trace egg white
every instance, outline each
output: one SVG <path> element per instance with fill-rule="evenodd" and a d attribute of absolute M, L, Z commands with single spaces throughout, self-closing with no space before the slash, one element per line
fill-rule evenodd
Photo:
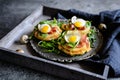
<path fill-rule="evenodd" d="M 38 24 L 38 29 L 40 32 L 47 33 L 51 31 L 51 27 L 47 24 L 41 24 L 43 25 Z M 42 30 L 46 25 L 48 28 L 46 32 L 42 31 Z"/>
<path fill-rule="evenodd" d="M 80 26 L 75 26 L 77 27 L 81 27 L 85 26 L 86 22 L 85 20 L 81 18 L 76 18 L 78 17 L 74 16 L 71 18 L 71 22 L 75 25 L 76 22 L 78 22 L 82 25 Z"/>
<path fill-rule="evenodd" d="M 78 19 L 73 23 L 75 24 L 77 22 L 81 23 L 81 26 L 78 27 L 82 27 L 85 26 L 86 22 L 84 19 Z"/>
<path fill-rule="evenodd" d="M 74 16 L 71 18 L 71 22 L 74 23 L 76 22 L 77 18 L 78 17 Z"/>
<path fill-rule="evenodd" d="M 78 38 L 74 41 L 77 42 L 81 41 L 80 40 L 80 35 L 78 31 L 67 31 L 67 32 L 64 37 L 64 38 L 67 43 L 71 42 L 69 40 L 70 36 L 74 35 L 75 36 Z"/>

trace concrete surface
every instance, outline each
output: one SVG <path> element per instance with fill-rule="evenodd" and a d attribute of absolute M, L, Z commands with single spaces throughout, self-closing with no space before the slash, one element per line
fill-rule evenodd
<path fill-rule="evenodd" d="M 47 6 L 54 7 L 62 9 L 70 9 L 72 8 L 87 12 L 95 14 L 99 13 L 101 11 L 108 10 L 112 10 L 119 9 L 120 7 L 120 0 L 0 0 L 0 38 L 2 38 L 4 36 L 18 24 L 33 11 L 41 4 Z M 63 80 L 63 79 L 47 74 L 42 72 L 38 72 L 33 70 L 22 67 L 9 63 L 2 61 L 0 61 L 0 80 Z M 116 80 L 120 80 L 120 79 L 114 79 Z"/>

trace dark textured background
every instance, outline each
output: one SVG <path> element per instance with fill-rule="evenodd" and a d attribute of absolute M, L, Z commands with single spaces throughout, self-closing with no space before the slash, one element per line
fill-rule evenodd
<path fill-rule="evenodd" d="M 0 0 L 0 38 L 2 38 L 4 36 L 17 25 L 39 6 L 41 4 L 47 6 L 54 7 L 62 9 L 70 9 L 72 8 L 87 12 L 93 13 L 95 14 L 100 12 L 101 11 L 108 10 L 112 10 L 119 9 L 120 7 L 120 0 Z M 47 74 L 42 72 L 38 72 L 31 69 L 29 69 L 16 65 L 2 61 L 0 61 L 0 80 L 63 80 L 63 79 Z M 120 79 L 114 79 L 116 80 L 120 80 Z"/>

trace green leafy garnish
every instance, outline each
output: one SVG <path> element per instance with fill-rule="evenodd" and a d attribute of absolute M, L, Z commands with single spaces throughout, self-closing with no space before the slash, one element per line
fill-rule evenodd
<path fill-rule="evenodd" d="M 60 27 L 62 27 L 62 24 L 66 23 L 63 21 L 58 21 L 57 25 Z"/>
<path fill-rule="evenodd" d="M 46 34 L 41 33 L 40 35 L 44 38 L 48 35 Z"/>
<path fill-rule="evenodd" d="M 87 29 L 89 27 L 91 27 L 91 22 L 90 21 L 86 21 L 86 25 Z"/>
<path fill-rule="evenodd" d="M 34 35 L 34 31 L 29 35 L 29 39 L 32 39 Z"/>
<path fill-rule="evenodd" d="M 90 31 L 87 35 L 89 39 L 90 43 L 90 46 L 93 47 L 94 47 L 94 44 L 93 44 L 96 40 L 95 36 L 96 32 L 96 30 L 94 29 L 90 29 Z"/>
<path fill-rule="evenodd" d="M 58 44 L 60 44 L 64 45 L 65 43 L 65 42 L 64 38 L 63 38 L 66 33 L 66 31 L 64 31 L 57 40 Z"/>
<path fill-rule="evenodd" d="M 38 43 L 38 47 L 39 46 L 46 49 L 46 50 L 43 51 L 45 52 L 54 52 L 59 54 L 60 52 L 57 47 L 58 47 L 56 40 L 52 40 L 50 41 L 41 41 Z"/>
<path fill-rule="evenodd" d="M 50 21 L 46 20 L 42 21 L 38 24 L 48 24 L 52 26 L 56 26 L 58 22 L 57 21 L 54 17 L 54 20 L 48 20 Z"/>
<path fill-rule="evenodd" d="M 69 46 L 72 48 L 75 48 L 78 42 L 75 43 L 69 42 L 68 45 Z"/>

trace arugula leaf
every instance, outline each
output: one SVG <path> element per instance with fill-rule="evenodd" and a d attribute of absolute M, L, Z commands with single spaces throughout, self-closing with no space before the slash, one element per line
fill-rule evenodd
<path fill-rule="evenodd" d="M 75 43 L 69 42 L 68 45 L 69 46 L 72 48 L 75 48 L 78 42 Z"/>
<path fill-rule="evenodd" d="M 34 29 L 31 33 L 30 32 L 29 39 L 32 39 L 34 36 L 35 31 L 37 30 L 36 25 Z"/>
<path fill-rule="evenodd" d="M 62 38 L 59 42 L 58 40 L 58 44 L 63 45 L 67 42 Z"/>
<path fill-rule="evenodd" d="M 29 35 L 29 39 L 32 39 L 34 35 L 34 31 Z"/>
<path fill-rule="evenodd" d="M 46 34 L 41 33 L 40 35 L 44 38 L 48 35 Z"/>
<path fill-rule="evenodd" d="M 54 20 L 51 20 L 50 23 L 47 23 L 52 26 L 56 26 L 57 25 L 57 21 L 54 17 Z"/>
<path fill-rule="evenodd" d="M 57 22 L 56 18 L 54 18 L 53 22 L 51 22 L 57 24 L 58 20 Z"/>
<path fill-rule="evenodd" d="M 60 21 L 56 24 L 60 27 L 62 27 L 62 24 L 66 23 L 64 21 Z"/>
<path fill-rule="evenodd" d="M 64 36 L 67 31 L 66 31 L 64 32 L 63 32 L 57 40 L 58 44 L 60 44 L 64 45 L 66 43 L 63 37 L 64 37 Z"/>
<path fill-rule="evenodd" d="M 94 44 L 93 44 L 96 40 L 95 36 L 96 32 L 95 29 L 90 29 L 90 31 L 87 35 L 89 39 L 90 43 L 90 46 L 93 47 L 94 47 Z"/>
<path fill-rule="evenodd" d="M 56 19 L 54 17 L 54 20 L 48 20 L 50 21 L 46 20 L 42 21 L 38 24 L 50 24 L 48 25 L 54 26 L 58 24 L 56 23 L 58 23 Z"/>
<path fill-rule="evenodd" d="M 89 27 L 91 27 L 91 22 L 90 21 L 86 21 L 86 25 L 87 29 Z"/>
<path fill-rule="evenodd" d="M 46 52 L 51 52 L 58 53 L 59 55 L 60 52 L 57 47 L 58 47 L 56 40 L 52 40 L 50 41 L 41 41 L 38 43 L 38 47 L 39 46 L 43 48 L 45 48 L 44 52 L 45 51 Z"/>

